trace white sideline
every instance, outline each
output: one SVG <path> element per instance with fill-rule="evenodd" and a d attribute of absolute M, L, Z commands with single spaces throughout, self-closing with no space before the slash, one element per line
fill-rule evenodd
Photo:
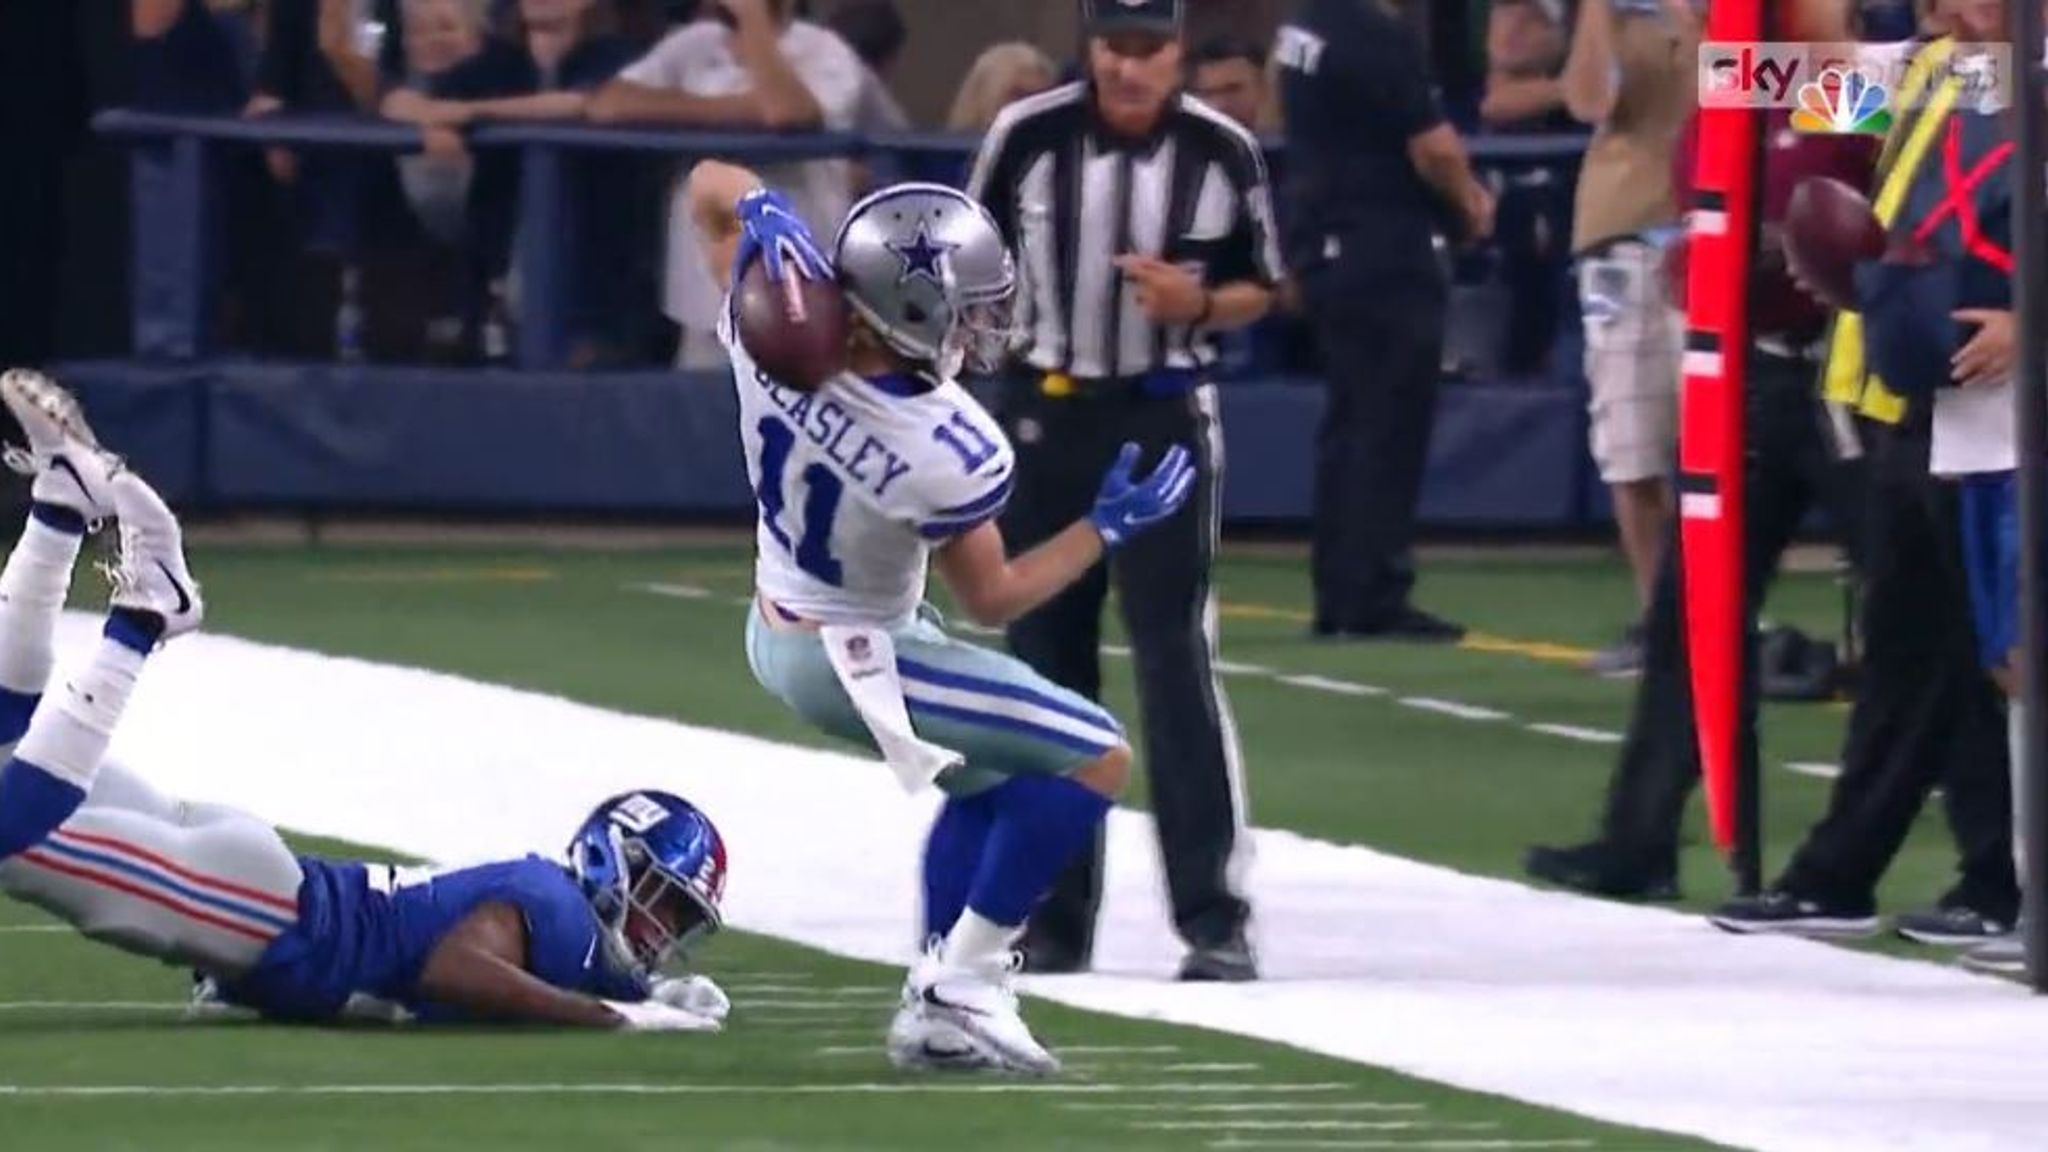
<path fill-rule="evenodd" d="M 150 1084 L 80 1084 L 0 1085 L 0 1097 L 114 1097 L 519 1096 L 552 1095 L 703 1096 L 1015 1094 L 1032 1095 L 1114 1095 L 1118 1094 L 1205 1095 L 1216 1093 L 1282 1094 L 1335 1092 L 1348 1086 L 1332 1082 L 1284 1083 L 1142 1083 L 1134 1084 L 988 1080 L 969 1082 L 918 1080 L 827 1084 L 556 1083 L 374 1084 L 367 1083 L 235 1085 Z"/>
<path fill-rule="evenodd" d="M 1142 815 L 1113 815 L 1100 975 L 1032 980 L 1030 991 L 1078 1006 L 1231 1031 L 1597 1117 L 1778 1152 L 2039 1150 L 2048 1127 L 2048 1009 L 2015 986 L 1928 964 L 1868 956 L 1801 941 L 1727 937 L 1689 916 L 1565 897 L 1276 831 L 1257 831 L 1252 887 L 1268 981 L 1252 986 L 1179 986 L 1166 979 L 1180 955 L 1167 925 L 1155 848 Z M 170 792 L 238 803 L 279 823 L 452 861 L 560 845 L 594 798 L 638 785 L 676 789 L 713 812 L 734 847 L 729 911 L 734 924 L 855 956 L 900 964 L 912 955 L 916 858 L 933 798 L 905 800 L 885 769 L 864 760 L 628 715 L 457 678 L 203 635 L 179 641 L 151 660 L 115 749 Z M 1376 717 L 1364 710 L 1330 714 L 1369 758 Z M 64 648 L 75 653 L 96 634 L 96 620 L 67 618 Z"/>

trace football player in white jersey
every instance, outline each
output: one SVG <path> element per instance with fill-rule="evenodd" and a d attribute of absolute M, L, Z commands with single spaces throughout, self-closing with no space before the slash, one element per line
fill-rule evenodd
<path fill-rule="evenodd" d="M 689 198 L 713 274 L 730 284 L 759 259 L 773 281 L 837 279 L 855 315 L 845 372 L 811 392 L 768 377 L 741 345 L 729 303 L 720 330 L 734 366 L 743 441 L 759 509 L 756 603 L 748 621 L 749 662 L 761 684 L 819 729 L 879 750 L 911 787 L 934 779 L 947 797 L 926 840 L 923 871 L 926 952 L 912 968 L 889 1040 L 890 1057 L 902 1066 L 968 1066 L 1051 1073 L 1059 1064 L 1023 1024 L 1010 984 L 1016 932 L 1073 855 L 1091 842 L 1127 778 L 1131 755 L 1118 723 L 1096 704 L 1047 681 L 1018 660 L 950 638 L 923 603 L 928 567 L 934 565 L 961 608 L 979 623 L 998 626 L 1052 599 L 1133 534 L 1178 512 L 1191 490 L 1194 470 L 1185 448 L 1168 450 L 1142 479 L 1133 477 L 1140 451 L 1129 445 L 1107 476 L 1092 514 L 1032 551 L 1010 558 L 995 520 L 1010 494 L 1014 456 L 1000 426 L 955 379 L 960 370 L 993 371 L 1007 350 L 1017 277 L 996 224 L 976 201 L 946 186 L 908 183 L 879 191 L 852 208 L 828 258 L 786 201 L 743 168 L 705 161 L 690 174 Z"/>

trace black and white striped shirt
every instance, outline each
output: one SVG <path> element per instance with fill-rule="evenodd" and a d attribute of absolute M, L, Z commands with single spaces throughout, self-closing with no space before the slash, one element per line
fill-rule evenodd
<path fill-rule="evenodd" d="M 1239 280 L 1275 286 L 1283 274 L 1266 168 L 1256 137 L 1193 96 L 1176 95 L 1151 138 L 1121 142 L 1102 129 L 1085 82 L 1079 82 L 1012 104 L 993 123 L 974 164 L 968 191 L 991 210 L 1017 253 L 1022 282 L 1019 316 L 1031 339 L 1025 358 L 1036 369 L 1087 379 L 1134 377 L 1160 368 L 1202 370 L 1216 359 L 1212 338 L 1185 325 L 1159 326 L 1149 321 L 1112 258 L 1129 252 L 1151 255 L 1194 271 L 1211 287 Z"/>

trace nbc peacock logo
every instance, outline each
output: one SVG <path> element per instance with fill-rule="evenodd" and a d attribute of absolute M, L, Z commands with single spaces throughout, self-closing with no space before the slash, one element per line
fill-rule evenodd
<path fill-rule="evenodd" d="M 1867 77 L 1861 71 L 1830 68 L 1800 87 L 1791 120 L 1794 131 L 1813 134 L 1884 134 L 1891 127 L 1892 117 L 1884 85 Z"/>

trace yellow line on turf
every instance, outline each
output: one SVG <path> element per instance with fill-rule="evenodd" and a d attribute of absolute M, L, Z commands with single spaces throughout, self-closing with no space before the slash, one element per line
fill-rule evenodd
<path fill-rule="evenodd" d="M 1489 654 L 1518 656 L 1548 664 L 1581 666 L 1595 654 L 1592 650 L 1552 642 L 1517 639 L 1476 632 L 1468 634 L 1456 647 L 1463 650 Z M 1312 614 L 1296 609 L 1255 603 L 1225 602 L 1219 606 L 1219 615 L 1226 619 L 1279 621 L 1306 624 L 1312 621 Z"/>
<path fill-rule="evenodd" d="M 1457 646 L 1463 650 L 1494 654 L 1518 655 L 1544 663 L 1578 666 L 1583 665 L 1595 655 L 1592 650 L 1556 643 L 1505 638 L 1483 633 L 1469 633 Z"/>

